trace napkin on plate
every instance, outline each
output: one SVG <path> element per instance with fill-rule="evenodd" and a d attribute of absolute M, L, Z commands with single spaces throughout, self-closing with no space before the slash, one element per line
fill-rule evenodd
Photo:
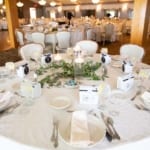
<path fill-rule="evenodd" d="M 9 91 L 5 91 L 4 93 L 1 93 L 0 98 L 0 111 L 7 110 L 5 109 L 10 108 L 20 103 L 18 99 L 16 98 L 14 98 L 14 94 L 13 93 Z"/>
<path fill-rule="evenodd" d="M 7 91 L 3 93 L 0 98 L 0 103 L 7 101 L 11 101 L 9 100 L 13 97 L 13 93 L 9 92 L 11 91 Z"/>
<path fill-rule="evenodd" d="M 150 105 L 150 92 L 146 91 L 141 95 L 141 97 L 144 101 L 144 103 Z"/>
<path fill-rule="evenodd" d="M 71 126 L 71 131 L 70 142 L 72 145 L 84 147 L 89 146 L 87 145 L 92 144 L 92 141 L 90 141 L 90 136 L 88 126 L 87 115 L 85 111 L 75 111 L 75 113 L 74 111 L 72 115 Z"/>

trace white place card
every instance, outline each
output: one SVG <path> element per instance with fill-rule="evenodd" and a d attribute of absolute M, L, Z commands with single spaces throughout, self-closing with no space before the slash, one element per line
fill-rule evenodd
<path fill-rule="evenodd" d="M 98 105 L 99 101 L 98 91 L 97 86 L 91 86 L 85 85 L 81 85 L 79 89 L 80 103 L 81 104 L 97 105 Z"/>
<path fill-rule="evenodd" d="M 117 80 L 117 88 L 123 90 L 123 91 L 127 91 L 131 89 L 134 83 L 134 76 L 130 74 L 130 75 L 119 76 Z"/>

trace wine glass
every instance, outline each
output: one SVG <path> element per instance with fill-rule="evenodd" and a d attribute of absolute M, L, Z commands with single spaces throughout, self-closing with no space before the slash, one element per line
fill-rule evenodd
<path fill-rule="evenodd" d="M 102 81 L 99 86 L 98 89 L 99 96 L 99 100 L 100 106 L 98 107 L 102 110 L 105 110 L 106 106 L 106 102 L 108 101 L 110 97 L 111 91 L 110 85 L 104 81 Z"/>

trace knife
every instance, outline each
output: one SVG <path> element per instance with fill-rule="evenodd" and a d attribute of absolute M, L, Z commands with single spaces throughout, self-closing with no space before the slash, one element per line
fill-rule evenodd
<path fill-rule="evenodd" d="M 106 136 L 109 141 L 113 139 L 114 138 L 114 134 L 112 130 L 109 125 L 105 119 L 105 117 L 103 113 L 101 113 L 101 116 L 103 120 L 105 125 L 106 125 Z"/>

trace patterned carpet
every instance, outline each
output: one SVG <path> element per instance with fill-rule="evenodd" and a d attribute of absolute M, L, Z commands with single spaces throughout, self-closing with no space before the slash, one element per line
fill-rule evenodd
<path fill-rule="evenodd" d="M 6 65 L 4 64 L 7 62 L 15 62 L 21 60 L 21 58 L 18 53 L 18 49 L 8 49 L 10 50 L 2 51 L 0 53 L 0 66 Z"/>

